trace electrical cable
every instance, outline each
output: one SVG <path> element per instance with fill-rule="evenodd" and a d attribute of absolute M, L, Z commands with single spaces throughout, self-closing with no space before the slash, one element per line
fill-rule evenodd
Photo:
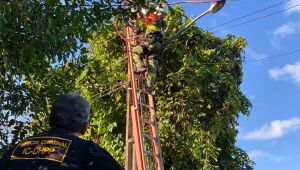
<path fill-rule="evenodd" d="M 173 5 L 187 3 L 200 4 L 204 4 L 216 2 L 221 1 L 219 0 L 207 0 L 203 1 L 199 0 L 195 1 L 197 0 L 189 0 L 185 1 L 178 1 L 166 3 L 160 3 L 163 4 Z"/>
<path fill-rule="evenodd" d="M 242 16 L 229 21 L 225 22 L 221 24 L 207 29 L 207 31 L 223 26 L 234 22 L 245 18 L 261 12 L 272 8 L 280 5 L 289 1 L 291 0 L 287 0 L 276 4 L 274 4 L 272 5 L 256 11 L 252 12 Z"/>
<path fill-rule="evenodd" d="M 289 10 L 296 7 L 300 6 L 300 2 L 299 4 L 296 4 L 288 8 L 274 12 L 274 13 L 269 14 L 259 17 L 243 22 L 229 27 L 215 31 L 212 32 L 214 33 L 219 32 L 233 28 L 246 24 L 251 22 L 265 18 L 281 13 Z"/>
<path fill-rule="evenodd" d="M 249 60 L 244 61 L 246 62 L 256 62 L 266 60 L 268 60 L 284 56 L 289 55 L 291 54 L 300 52 L 300 48 L 299 50 L 296 50 L 281 54 L 272 56 L 259 59 Z"/>
<path fill-rule="evenodd" d="M 102 98 L 106 96 L 108 96 L 116 92 L 125 88 L 126 88 L 127 84 L 128 86 L 128 81 L 126 80 L 124 81 L 122 81 L 115 84 L 112 87 L 108 88 L 107 88 L 103 90 L 102 91 L 101 93 L 93 95 L 92 97 L 91 95 L 91 99 L 92 101 L 97 99 Z"/>
<path fill-rule="evenodd" d="M 299 50 L 296 50 L 280 54 L 267 57 L 258 59 L 250 60 L 246 60 L 243 62 L 247 64 L 248 63 L 258 62 L 261 61 L 274 59 L 277 58 L 284 56 L 285 56 L 296 53 L 300 52 L 300 48 Z M 239 64 L 243 61 L 229 61 L 227 62 L 201 62 L 201 64 L 208 65 L 219 65 L 232 64 L 236 63 Z"/>

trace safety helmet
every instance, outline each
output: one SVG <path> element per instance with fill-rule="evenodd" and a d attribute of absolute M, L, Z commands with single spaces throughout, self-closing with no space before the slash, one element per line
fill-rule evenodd
<path fill-rule="evenodd" d="M 153 13 L 150 13 L 147 18 L 151 21 L 154 21 L 155 22 L 160 20 L 160 18 L 157 14 Z"/>
<path fill-rule="evenodd" d="M 153 31 L 160 31 L 161 29 L 161 17 L 156 14 L 152 13 L 151 13 L 145 18 L 144 22 L 145 26 L 149 29 Z"/>

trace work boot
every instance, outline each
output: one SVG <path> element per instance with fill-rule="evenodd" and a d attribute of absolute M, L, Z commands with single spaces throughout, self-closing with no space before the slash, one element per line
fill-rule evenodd
<path fill-rule="evenodd" d="M 146 89 L 146 92 L 151 93 L 153 91 L 153 87 L 149 86 L 150 87 L 146 87 L 145 91 Z"/>
<path fill-rule="evenodd" d="M 140 97 L 140 101 L 142 104 L 146 104 L 145 98 L 144 95 L 141 95 Z"/>

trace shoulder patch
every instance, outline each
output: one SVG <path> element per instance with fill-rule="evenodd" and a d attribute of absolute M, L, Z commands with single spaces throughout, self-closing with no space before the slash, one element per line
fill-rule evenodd
<path fill-rule="evenodd" d="M 11 156 L 11 160 L 22 159 L 41 159 L 55 161 L 59 162 L 63 162 L 65 157 L 72 142 L 71 140 L 62 138 L 54 137 L 48 137 L 42 136 L 44 137 L 35 137 L 23 140 L 14 150 Z"/>

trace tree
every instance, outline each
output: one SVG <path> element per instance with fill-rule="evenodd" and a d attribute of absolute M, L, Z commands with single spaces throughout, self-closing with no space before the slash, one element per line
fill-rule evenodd
<path fill-rule="evenodd" d="M 44 86 L 38 80 L 43 76 L 47 75 L 54 65 L 63 64 L 75 56 L 79 49 L 83 54 L 86 50 L 82 43 L 87 42 L 91 30 L 101 27 L 106 21 L 110 19 L 114 10 L 106 7 L 113 1 L 107 0 L 102 1 L 66 0 L 62 1 L 58 0 L 51 1 L 45 0 L 21 0 L 17 1 L 1 1 L 0 8 L 0 119 L 0 128 L 12 126 L 16 129 L 12 131 L 15 135 L 8 138 L 6 134 L 10 134 L 11 129 L 1 130 L 1 138 L 0 143 L 7 147 L 9 143 L 13 144 L 24 137 L 27 131 L 21 131 L 24 125 L 25 120 L 31 118 L 30 112 L 34 112 L 34 118 L 37 114 L 35 108 L 43 106 L 43 103 L 48 101 L 54 95 L 47 97 L 39 98 L 41 95 L 37 93 L 41 87 L 28 90 L 26 82 L 36 79 L 34 84 L 28 86 Z M 80 61 L 85 59 L 86 55 L 82 55 L 76 59 Z M 93 6 L 84 6 L 85 2 Z M 37 95 L 33 100 L 32 95 Z"/>
<path fill-rule="evenodd" d="M 242 53 L 246 43 L 244 39 L 229 35 L 223 39 L 218 38 L 194 26 L 175 40 L 166 45 L 159 66 L 159 73 L 154 92 L 159 122 L 159 133 L 161 140 L 166 169 L 253 169 L 253 163 L 245 152 L 235 145 L 235 141 L 237 133 L 237 119 L 240 114 L 249 116 L 251 104 L 241 91 L 240 86 L 242 79 L 242 66 L 243 60 Z M 101 28 L 97 31 L 82 33 L 85 40 L 89 38 L 90 56 L 83 45 L 80 57 L 71 58 L 69 54 L 76 53 L 80 47 L 81 43 L 73 43 L 76 47 L 63 43 L 68 41 L 63 39 L 60 35 L 60 24 L 49 24 L 50 29 L 55 36 L 62 39 L 49 43 L 47 47 L 41 48 L 31 45 L 25 48 L 27 41 L 14 41 L 23 36 L 20 30 L 11 41 L 12 47 L 3 45 L 5 41 L 1 35 L 1 83 L 2 89 L 1 96 L 1 115 L 5 119 L 0 122 L 0 128 L 11 126 L 14 130 L 14 136 L 9 137 L 1 130 L 1 139 L 6 139 L 0 146 L 5 146 L 13 140 L 12 145 L 27 135 L 39 132 L 41 128 L 47 129 L 45 120 L 49 112 L 49 108 L 57 94 L 68 92 L 79 92 L 90 101 L 92 111 L 91 128 L 85 137 L 93 140 L 105 148 L 120 161 L 124 160 L 126 98 L 127 66 L 123 40 L 116 36 L 113 24 L 108 20 L 102 20 Z M 177 31 L 191 20 L 187 18 L 182 18 L 184 11 L 177 7 L 168 12 L 166 19 L 167 23 L 166 38 Z M 23 14 L 27 17 L 26 8 L 14 9 L 14 15 L 10 18 L 17 18 Z M 79 40 L 76 24 L 71 29 L 61 33 L 66 36 L 69 30 L 74 36 L 72 40 Z M 101 96 L 113 87 L 118 89 L 108 96 Z M 18 52 L 17 59 L 8 60 L 13 54 L 12 49 Z M 23 38 L 35 33 L 28 31 Z M 49 51 L 53 52 L 50 58 L 46 57 Z M 61 41 L 60 46 L 56 46 L 56 41 Z M 77 23 L 75 17 L 74 15 L 71 20 Z M 79 26 L 79 30 L 84 31 L 84 27 Z M 2 147 L 0 156 L 6 148 Z M 2 15 L 4 10 L 0 6 Z M 6 34 L 7 38 L 13 34 Z M 17 47 L 18 42 L 23 42 Z M 22 69 L 27 64 L 28 68 Z M 21 11 L 19 16 L 17 10 Z M 41 19 L 41 23 L 46 21 Z M 37 40 L 37 44 L 42 42 Z M 25 116 L 21 120 L 20 116 Z M 25 49 L 29 50 L 24 53 Z"/>
<path fill-rule="evenodd" d="M 159 132 L 161 139 L 164 160 L 166 169 L 252 169 L 254 164 L 249 158 L 245 151 L 235 146 L 238 124 L 237 119 L 240 114 L 249 115 L 251 104 L 241 91 L 240 86 L 242 79 L 242 67 L 243 59 L 241 55 L 246 44 L 244 39 L 229 35 L 223 39 L 218 38 L 194 26 L 177 39 L 166 45 L 160 63 L 159 73 L 154 92 L 159 122 Z M 99 135 L 99 144 L 106 147 L 119 160 L 123 160 L 125 111 L 126 105 L 125 89 L 114 93 L 109 97 L 94 99 L 95 95 L 114 84 L 127 80 L 126 60 L 122 60 L 124 51 L 121 39 L 115 36 L 112 26 L 108 26 L 105 30 L 99 32 L 90 42 L 92 51 L 91 56 L 91 62 L 78 81 L 77 86 L 84 95 L 91 100 L 94 111 L 90 136 Z M 167 23 L 166 36 L 169 36 L 185 25 L 190 19 L 186 18 L 184 24 L 181 16 L 185 12 L 178 8 L 169 12 L 166 18 Z"/>
<path fill-rule="evenodd" d="M 58 93 L 72 91 L 72 90 L 60 85 L 60 90 L 52 88 L 51 84 L 42 84 L 51 82 L 46 80 L 44 76 L 51 74 L 50 78 L 54 78 L 52 83 L 57 84 L 57 75 L 52 75 L 61 69 L 61 64 L 64 67 L 69 61 L 73 60 L 75 65 L 82 67 L 87 60 L 87 49 L 85 44 L 92 35 L 93 31 L 103 28 L 111 20 L 112 16 L 127 20 L 131 17 L 130 7 L 123 8 L 121 5 L 125 1 L 119 0 L 33 0 L 6 0 L 0 2 L 0 129 L 0 144 L 3 146 L 4 150 L 26 136 L 30 127 L 25 131 L 21 131 L 27 122 L 31 122 L 33 118 L 37 118 L 40 112 L 46 113 L 47 108 Z M 138 6 L 144 3 L 144 0 L 138 0 L 128 4 L 132 6 Z M 10 133 L 13 127 L 14 129 L 12 134 Z M 58 66 L 58 69 L 53 68 Z M 38 89 L 32 89 L 33 87 Z"/>

